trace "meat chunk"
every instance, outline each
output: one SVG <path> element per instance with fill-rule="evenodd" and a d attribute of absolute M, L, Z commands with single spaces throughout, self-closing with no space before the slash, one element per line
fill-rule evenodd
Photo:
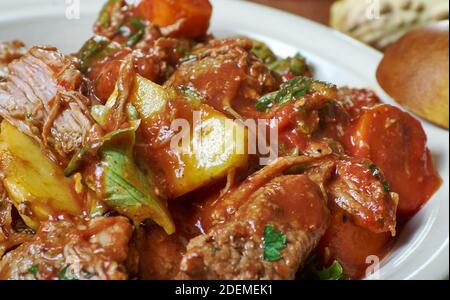
<path fill-rule="evenodd" d="M 32 137 L 43 146 L 50 149 L 49 153 L 56 162 L 66 161 L 71 155 L 85 144 L 90 135 L 95 135 L 96 128 L 95 123 L 90 117 L 88 109 L 89 100 L 77 91 L 82 78 L 73 61 L 69 58 L 59 53 L 55 48 L 45 47 L 33 47 L 23 57 L 12 62 L 9 66 L 9 74 L 5 83 L 0 86 L 0 115 L 23 132 Z"/>
<path fill-rule="evenodd" d="M 188 240 L 183 237 L 179 230 L 172 235 L 168 235 L 164 230 L 157 226 L 151 226 L 148 228 L 139 230 L 137 236 L 137 249 L 139 256 L 139 278 L 143 280 L 173 280 L 178 273 L 181 260 L 185 251 Z"/>
<path fill-rule="evenodd" d="M 252 114 L 254 114 L 254 102 L 262 96 L 279 88 L 279 83 L 272 75 L 270 71 L 251 51 L 253 44 L 251 40 L 244 38 L 235 38 L 237 39 L 213 40 L 205 45 L 199 45 L 195 48 L 190 57 L 191 59 L 182 64 L 168 81 L 165 85 L 176 87 L 192 88 L 198 91 L 203 97 L 205 103 L 226 114 L 236 117 L 236 111 L 239 115 L 246 116 L 247 114 L 246 110 L 250 105 L 252 108 Z"/>
<path fill-rule="evenodd" d="M 381 103 L 381 101 L 374 91 L 367 89 L 357 89 L 353 88 L 343 87 L 338 90 L 338 95 L 337 100 L 345 109 L 351 118 L 354 119 L 358 118 L 365 110 L 374 106 Z"/>
<path fill-rule="evenodd" d="M 291 175 L 276 178 L 255 192 L 238 210 L 227 222 L 215 226 L 206 234 L 191 240 L 187 248 L 187 252 L 182 261 L 178 278 L 183 279 L 223 279 L 228 280 L 241 279 L 245 280 L 268 279 L 294 279 L 297 271 L 303 264 L 326 230 L 328 223 L 329 213 L 323 196 L 318 186 L 305 176 L 301 175 Z M 286 235 L 286 245 L 281 251 L 281 259 L 271 262 L 266 256 L 265 233 L 267 226 L 272 226 Z"/>
<path fill-rule="evenodd" d="M 336 175 L 333 181 L 327 186 L 327 190 L 330 196 L 338 206 L 349 213 L 354 219 L 355 223 L 367 229 L 377 233 L 390 232 L 395 236 L 396 230 L 396 212 L 398 201 L 398 195 L 390 192 L 389 185 L 385 180 L 380 170 L 369 161 L 358 159 L 350 158 L 339 160 L 336 165 Z"/>
<path fill-rule="evenodd" d="M 5 190 L 2 183 L 2 176 L 0 173 L 0 258 L 9 250 L 26 241 L 32 236 L 23 231 L 19 232 L 14 228 L 13 219 L 13 204 L 9 199 Z"/>
<path fill-rule="evenodd" d="M 159 84 L 164 83 L 174 72 L 179 62 L 189 48 L 189 42 L 185 40 L 180 40 L 172 38 L 161 37 L 156 34 L 149 34 L 148 40 L 144 35 L 144 40 L 136 46 L 134 50 L 127 48 L 118 51 L 105 57 L 100 56 L 99 59 L 95 60 L 88 69 L 86 75 L 92 82 L 92 92 L 102 103 L 106 102 L 114 90 L 115 86 L 120 74 L 121 65 L 132 55 L 134 71 L 143 77 Z M 154 27 L 150 26 L 148 32 Z"/>
<path fill-rule="evenodd" d="M 97 279 L 104 280 L 109 279 L 114 280 L 127 278 L 127 272 L 123 266 L 128 254 L 128 242 L 132 233 L 132 227 L 127 218 L 119 217 L 99 218 L 88 221 L 72 220 L 51 221 L 43 224 L 34 237 L 14 250 L 6 254 L 0 262 L 0 279 L 13 279 L 17 280 L 28 279 L 50 280 L 55 279 Z"/>
<path fill-rule="evenodd" d="M 7 65 L 14 60 L 19 58 L 24 55 L 26 51 L 23 42 L 16 40 L 12 41 L 0 41 L 0 82 L 5 81 L 8 71 Z"/>
<path fill-rule="evenodd" d="M 208 231 L 213 226 L 224 223 L 233 216 L 242 205 L 248 201 L 249 197 L 259 189 L 272 180 L 281 175 L 290 168 L 300 165 L 312 163 L 315 159 L 302 156 L 304 157 L 284 157 L 280 158 L 271 164 L 262 169 L 246 179 L 243 183 L 236 187 L 231 187 L 219 197 L 213 201 L 209 201 L 202 209 L 197 219 L 199 220 L 199 224 L 203 229 L 204 231 Z"/>
<path fill-rule="evenodd" d="M 24 43 L 18 40 L 13 40 L 15 41 L 0 41 L 0 65 L 6 65 L 18 58 L 19 58 L 25 54 L 25 47 Z"/>

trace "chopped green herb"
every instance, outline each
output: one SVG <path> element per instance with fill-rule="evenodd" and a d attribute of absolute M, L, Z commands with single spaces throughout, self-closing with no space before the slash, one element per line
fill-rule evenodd
<path fill-rule="evenodd" d="M 131 47 L 137 44 L 143 37 L 145 33 L 145 31 L 146 25 L 138 18 L 133 18 L 128 22 L 138 31 L 127 38 L 127 46 Z"/>
<path fill-rule="evenodd" d="M 343 267 L 341 265 L 336 259 L 331 266 L 322 270 L 317 272 L 316 274 L 319 280 L 346 280 L 347 278 L 344 273 Z"/>
<path fill-rule="evenodd" d="M 110 26 L 111 24 L 111 17 L 113 12 L 116 8 L 116 5 L 120 5 L 119 8 L 121 5 L 123 0 L 108 0 L 104 5 L 98 17 L 98 22 L 102 27 L 106 28 Z"/>
<path fill-rule="evenodd" d="M 180 63 L 184 63 L 194 61 L 198 59 L 198 56 L 193 54 L 188 54 L 186 55 L 180 59 Z"/>
<path fill-rule="evenodd" d="M 79 52 L 80 66 L 80 70 L 85 73 L 91 65 L 92 66 L 95 62 L 100 60 L 120 50 L 121 46 L 118 43 L 110 41 L 108 38 L 96 35 L 87 41 L 83 46 Z"/>
<path fill-rule="evenodd" d="M 69 264 L 62 269 L 60 271 L 58 274 L 58 279 L 61 280 L 80 280 L 77 277 L 67 274 L 68 269 L 70 266 Z"/>
<path fill-rule="evenodd" d="M 142 38 L 144 34 L 144 32 L 143 30 L 139 30 L 138 32 L 130 36 L 127 41 L 127 46 L 132 47 L 138 43 Z"/>
<path fill-rule="evenodd" d="M 191 86 L 182 86 L 179 90 L 186 96 L 190 98 L 192 100 L 198 100 L 202 98 L 202 96 L 200 93 L 195 87 Z"/>
<path fill-rule="evenodd" d="M 272 107 L 278 93 L 279 92 L 273 92 L 264 96 L 259 99 L 255 106 L 256 106 L 257 110 L 262 111 L 264 111 Z"/>
<path fill-rule="evenodd" d="M 253 46 L 252 51 L 257 57 L 261 59 L 261 61 L 265 64 L 269 64 L 273 63 L 278 59 L 276 55 L 273 52 L 265 43 L 255 40 L 253 40 Z"/>
<path fill-rule="evenodd" d="M 376 176 L 377 177 L 381 175 L 381 171 L 376 165 L 372 164 L 371 165 L 370 163 L 369 168 L 372 172 L 373 176 Z"/>
<path fill-rule="evenodd" d="M 39 271 L 39 264 L 34 264 L 36 265 L 32 265 L 28 270 L 28 272 L 34 276 L 36 279 L 37 277 L 37 275 Z"/>
<path fill-rule="evenodd" d="M 297 53 L 295 56 L 282 59 L 279 59 L 268 65 L 269 69 L 282 75 L 289 73 L 295 76 L 303 76 L 310 71 L 310 67 L 307 64 L 305 58 L 301 54 Z"/>
<path fill-rule="evenodd" d="M 387 193 L 391 192 L 391 188 L 389 182 L 384 179 L 381 171 L 380 168 L 373 164 L 369 164 L 369 168 L 372 172 L 372 174 L 382 182 L 384 189 Z"/>
<path fill-rule="evenodd" d="M 135 17 L 129 20 L 130 23 L 135 29 L 140 30 L 145 29 L 146 27 L 146 26 L 142 21 L 140 18 Z"/>
<path fill-rule="evenodd" d="M 279 92 L 276 98 L 276 102 L 279 104 L 283 104 L 290 101 L 298 98 L 307 95 L 310 91 L 313 80 L 307 77 L 297 77 L 283 84 L 282 88 Z"/>
<path fill-rule="evenodd" d="M 264 233 L 264 260 L 271 262 L 279 261 L 283 257 L 280 251 L 286 247 L 287 239 L 285 234 L 280 231 L 276 230 L 273 225 L 270 224 L 265 226 Z"/>
<path fill-rule="evenodd" d="M 312 87 L 314 80 L 308 77 L 297 77 L 288 81 L 281 85 L 280 90 L 266 95 L 259 99 L 259 100 L 256 104 L 256 108 L 261 111 L 264 111 L 276 105 L 281 105 L 290 101 L 303 97 L 312 91 Z"/>
<path fill-rule="evenodd" d="M 387 193 L 390 193 L 391 192 L 391 188 L 389 182 L 385 180 L 382 181 L 382 182 L 384 189 Z"/>

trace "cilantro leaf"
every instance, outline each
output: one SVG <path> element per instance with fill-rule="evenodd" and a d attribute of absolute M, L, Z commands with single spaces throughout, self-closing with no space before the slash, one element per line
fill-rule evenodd
<path fill-rule="evenodd" d="M 101 10 L 97 20 L 98 23 L 104 28 L 111 26 L 112 20 L 112 16 L 115 10 L 119 9 L 122 5 L 122 0 L 108 0 L 104 5 Z"/>
<path fill-rule="evenodd" d="M 37 275 L 39 271 L 39 264 L 35 264 L 31 266 L 27 271 L 31 274 L 37 279 Z"/>
<path fill-rule="evenodd" d="M 278 92 L 272 92 L 274 93 L 270 93 L 264 96 L 259 99 L 255 106 L 257 110 L 262 111 L 264 111 L 272 107 L 274 102 L 275 102 Z"/>
<path fill-rule="evenodd" d="M 271 64 L 275 62 L 278 58 L 277 57 L 274 53 L 265 43 L 255 40 L 253 40 L 253 47 L 251 51 L 265 64 Z"/>
<path fill-rule="evenodd" d="M 369 164 L 368 168 L 372 171 L 372 175 L 381 180 L 382 186 L 383 184 L 384 189 L 387 193 L 391 192 L 391 188 L 389 182 L 386 180 L 384 178 L 380 168 L 378 167 L 374 164 Z"/>
<path fill-rule="evenodd" d="M 279 261 L 282 257 L 280 250 L 285 249 L 287 241 L 286 235 L 282 232 L 275 229 L 273 225 L 269 224 L 265 226 L 264 233 L 264 260 L 271 262 Z"/>
<path fill-rule="evenodd" d="M 391 188 L 389 182 L 385 180 L 382 181 L 382 182 L 384 189 L 387 193 L 390 193 L 391 192 Z"/>
<path fill-rule="evenodd" d="M 317 275 L 318 279 L 323 280 L 344 280 L 348 278 L 345 276 L 343 268 L 340 263 L 336 260 L 335 260 L 330 267 L 329 267 L 317 272 Z"/>
<path fill-rule="evenodd" d="M 260 111 L 265 111 L 273 107 L 278 105 L 282 105 L 286 103 L 300 98 L 305 96 L 310 93 L 315 92 L 323 87 L 329 87 L 329 85 L 325 83 L 318 81 L 311 79 L 313 78 L 300 76 L 292 79 L 282 84 L 279 91 L 273 92 L 266 95 L 260 98 L 257 102 L 255 106 Z"/>
<path fill-rule="evenodd" d="M 141 30 L 146 28 L 146 26 L 142 21 L 140 18 L 136 17 L 133 18 L 129 20 L 131 21 L 129 21 L 131 25 L 133 25 L 134 28 L 138 30 Z"/>
<path fill-rule="evenodd" d="M 99 61 L 104 58 L 117 52 L 121 49 L 121 46 L 117 43 L 109 40 L 108 38 L 97 35 L 95 35 L 85 43 L 82 47 L 79 52 L 80 65 L 80 69 L 83 73 L 87 71 L 95 62 Z"/>
<path fill-rule="evenodd" d="M 279 59 L 268 65 L 269 69 L 278 73 L 282 75 L 290 73 L 295 76 L 302 76 L 311 70 L 310 69 L 306 62 L 305 58 L 298 52 L 295 56 L 282 59 Z"/>
<path fill-rule="evenodd" d="M 61 280 L 80 280 L 77 277 L 67 274 L 68 269 L 70 266 L 71 265 L 66 265 L 63 269 L 62 268 L 58 274 L 58 279 Z"/>
<path fill-rule="evenodd" d="M 131 47 L 137 44 L 143 37 L 145 33 L 146 26 L 139 18 L 135 17 L 130 20 L 130 24 L 137 30 L 137 32 L 128 37 L 127 46 Z"/>
<path fill-rule="evenodd" d="M 380 176 L 381 174 L 381 170 L 374 164 L 369 164 L 369 168 L 372 172 L 373 176 Z"/>

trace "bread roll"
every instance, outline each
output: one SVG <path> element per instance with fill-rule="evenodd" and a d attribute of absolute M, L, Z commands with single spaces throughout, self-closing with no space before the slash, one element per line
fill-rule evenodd
<path fill-rule="evenodd" d="M 385 91 L 400 104 L 420 116 L 442 127 L 449 128 L 449 21 L 443 21 L 431 25 L 427 25 L 411 31 L 387 49 L 386 53 L 377 70 L 377 77 L 378 81 Z"/>
<path fill-rule="evenodd" d="M 338 30 L 350 35 L 357 39 L 378 49 L 383 50 L 413 28 L 436 21 L 448 19 L 449 15 L 449 4 L 448 0 L 341 0 L 334 3 L 331 10 L 331 26 Z"/>

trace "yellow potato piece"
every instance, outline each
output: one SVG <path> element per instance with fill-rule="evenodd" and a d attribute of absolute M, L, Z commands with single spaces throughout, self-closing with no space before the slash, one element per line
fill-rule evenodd
<path fill-rule="evenodd" d="M 24 220 L 26 224 L 32 228 L 37 228 L 40 221 L 48 220 L 49 216 L 64 213 L 72 215 L 80 215 L 82 212 L 82 204 L 77 200 L 73 180 L 65 177 L 62 169 L 43 154 L 39 145 L 29 137 L 21 132 L 4 120 L 1 125 L 0 140 L 0 169 L 5 173 L 4 185 L 15 206 Z"/>
<path fill-rule="evenodd" d="M 194 124 L 189 150 L 184 152 L 180 155 L 181 165 L 185 167 L 177 169 L 172 174 L 174 179 L 173 184 L 173 192 L 175 196 L 180 196 L 226 176 L 229 170 L 242 168 L 246 166 L 248 158 L 247 151 L 247 131 L 241 126 L 233 122 L 221 113 L 209 107 L 205 106 L 201 108 L 201 123 Z"/>
<path fill-rule="evenodd" d="M 242 168 L 246 166 L 248 161 L 247 146 L 247 129 L 233 122 L 223 114 L 206 105 L 186 99 L 192 108 L 192 113 L 199 111 L 201 123 L 195 124 L 190 124 L 190 144 L 181 151 L 176 151 L 168 145 L 158 150 L 164 152 L 163 155 L 158 155 L 157 168 L 163 172 L 170 196 L 178 197 L 226 176 L 229 170 Z M 157 115 L 165 113 L 166 106 L 171 97 L 175 96 L 176 92 L 158 85 L 137 75 L 137 77 L 130 102 L 134 105 L 143 121 L 141 126 L 151 126 Z M 156 166 L 148 166 L 151 168 Z"/>
<path fill-rule="evenodd" d="M 153 116 L 164 109 L 167 103 L 168 98 L 170 97 L 170 93 L 161 86 L 157 84 L 138 75 L 137 74 L 135 81 L 134 87 L 129 100 L 136 108 L 141 118 L 143 119 L 144 123 L 150 119 Z"/>

